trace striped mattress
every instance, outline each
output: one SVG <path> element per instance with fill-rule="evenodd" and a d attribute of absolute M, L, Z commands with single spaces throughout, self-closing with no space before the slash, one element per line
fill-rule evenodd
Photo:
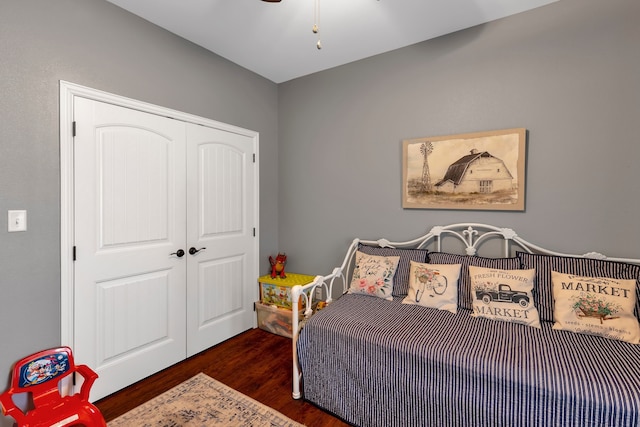
<path fill-rule="evenodd" d="M 419 306 L 401 304 L 402 297 L 389 301 L 362 295 L 346 294 L 310 319 L 300 334 L 297 346 L 303 377 L 303 390 L 305 399 L 357 426 L 581 426 L 640 426 L 640 345 L 553 329 L 550 322 L 542 322 L 542 329 L 470 316 L 470 310 L 459 310 L 457 314 Z"/>

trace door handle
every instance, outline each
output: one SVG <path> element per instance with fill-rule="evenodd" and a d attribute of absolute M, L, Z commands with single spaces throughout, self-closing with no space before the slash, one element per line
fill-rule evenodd
<path fill-rule="evenodd" d="M 191 247 L 189 250 L 189 254 L 192 255 L 194 255 L 202 250 L 206 249 L 206 247 L 203 247 L 199 249 L 194 248 L 196 247 Z"/>
<path fill-rule="evenodd" d="M 170 253 L 170 255 L 175 255 L 179 258 L 180 258 L 185 255 L 185 251 L 181 249 L 180 249 L 173 253 Z"/>

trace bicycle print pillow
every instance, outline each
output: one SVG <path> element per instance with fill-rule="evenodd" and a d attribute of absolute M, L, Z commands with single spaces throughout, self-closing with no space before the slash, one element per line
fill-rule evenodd
<path fill-rule="evenodd" d="M 525 270 L 502 270 L 470 266 L 469 270 L 471 282 L 473 306 L 472 317 L 482 317 L 495 320 L 521 324 L 532 327 L 541 328 L 538 311 L 535 306 L 532 291 L 534 283 L 535 269 Z"/>
<path fill-rule="evenodd" d="M 354 270 L 351 283 L 348 292 L 354 294 L 363 294 L 389 300 L 393 300 L 392 294 L 393 280 L 400 258 L 399 256 L 383 256 L 367 255 L 357 250 Z"/>
<path fill-rule="evenodd" d="M 551 271 L 554 300 L 554 322 L 553 329 L 561 329 L 584 334 L 595 335 L 640 345 L 640 326 L 634 314 L 634 309 L 636 302 L 636 279 L 620 279 L 600 277 L 588 277 L 562 273 Z"/>
<path fill-rule="evenodd" d="M 457 305 L 458 283 L 462 265 L 460 264 L 434 264 L 420 263 L 410 260 L 409 287 L 407 296 L 403 299 L 402 304 L 408 304 L 419 305 L 457 313 Z"/>

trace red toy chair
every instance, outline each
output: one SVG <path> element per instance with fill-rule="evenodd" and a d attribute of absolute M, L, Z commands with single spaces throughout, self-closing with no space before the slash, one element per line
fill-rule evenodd
<path fill-rule="evenodd" d="M 41 427 L 83 425 L 89 427 L 105 427 L 106 424 L 102 415 L 96 407 L 88 401 L 90 389 L 98 375 L 86 365 L 75 366 L 72 353 L 70 347 L 60 347 L 39 352 L 24 358 L 14 365 L 10 388 L 0 395 L 0 402 L 4 414 L 13 417 L 18 423 L 18 427 Z M 58 386 L 60 380 L 75 372 L 79 373 L 84 379 L 80 392 L 69 396 L 61 396 Z M 16 406 L 13 400 L 13 394 L 31 393 L 33 407 L 24 412 Z"/>

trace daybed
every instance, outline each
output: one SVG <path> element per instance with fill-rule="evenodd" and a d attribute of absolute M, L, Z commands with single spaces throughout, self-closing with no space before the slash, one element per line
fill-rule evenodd
<path fill-rule="evenodd" d="M 640 420 L 640 330 L 637 319 L 640 259 L 607 258 L 595 252 L 575 257 L 543 249 L 520 238 L 513 230 L 480 224 L 458 224 L 433 228 L 427 235 L 408 242 L 370 241 L 353 240 L 342 265 L 326 276 L 317 276 L 311 284 L 292 289 L 294 306 L 300 297 L 308 299 L 318 285 L 325 289 L 330 304 L 311 316 L 310 308 L 300 320 L 294 310 L 293 363 L 293 398 L 301 397 L 357 426 L 639 426 Z M 415 298 L 419 281 L 409 275 L 428 262 L 433 266 L 458 265 L 459 281 L 448 280 L 449 290 L 455 283 L 457 295 L 456 307 L 435 308 L 405 303 Z M 357 253 L 389 258 L 400 257 L 393 276 L 393 294 L 373 296 L 358 292 L 353 269 Z M 515 285 L 501 290 L 512 305 L 498 304 L 498 294 L 484 295 L 489 269 L 507 278 L 531 274 L 533 285 L 522 294 Z M 596 314 L 579 305 L 584 299 L 593 305 L 598 292 L 608 298 L 619 298 Z M 495 239 L 499 240 L 500 258 L 480 257 L 477 251 L 484 253 L 496 251 Z M 333 285 L 337 285 L 344 294 L 332 301 Z M 449 239 L 455 243 L 456 251 L 442 245 Z M 553 326 L 557 322 L 568 315 L 566 322 Z M 584 322 L 593 324 L 593 330 L 584 327 Z M 602 278 L 615 279 L 614 285 Z"/>

